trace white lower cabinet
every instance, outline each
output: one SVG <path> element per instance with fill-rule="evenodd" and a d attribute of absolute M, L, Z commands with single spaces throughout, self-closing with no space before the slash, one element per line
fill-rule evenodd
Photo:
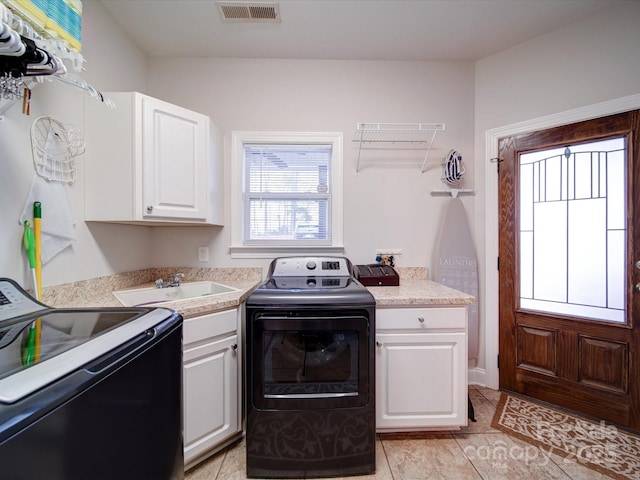
<path fill-rule="evenodd" d="M 187 319 L 183 328 L 183 372 L 184 444 L 185 470 L 222 448 L 241 434 L 240 384 L 241 372 L 241 348 L 238 331 L 239 321 L 239 308 Z"/>
<path fill-rule="evenodd" d="M 376 315 L 376 424 L 378 432 L 409 431 L 465 426 L 467 421 L 467 307 L 450 307 L 400 308 L 377 308 Z"/>

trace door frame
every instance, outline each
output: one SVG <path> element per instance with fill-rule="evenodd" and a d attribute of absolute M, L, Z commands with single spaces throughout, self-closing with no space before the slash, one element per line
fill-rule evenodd
<path fill-rule="evenodd" d="M 499 350 L 499 279 L 497 267 L 497 259 L 499 255 L 498 241 L 499 211 L 498 186 L 498 177 L 492 160 L 498 157 L 498 139 L 526 132 L 551 128 L 632 110 L 640 109 L 640 93 L 624 97 L 526 121 L 491 129 L 485 132 L 485 233 L 485 254 L 484 297 L 482 302 L 484 306 L 484 323 L 485 369 L 476 368 L 469 371 L 469 383 L 476 383 L 497 389 L 499 385 L 499 374 L 497 361 Z"/>

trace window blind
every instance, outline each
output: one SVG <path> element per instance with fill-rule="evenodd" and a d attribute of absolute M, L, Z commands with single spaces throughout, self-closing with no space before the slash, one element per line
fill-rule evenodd
<path fill-rule="evenodd" d="M 331 178 L 332 144 L 244 144 L 244 202 L 243 207 L 245 244 L 282 245 L 331 245 Z"/>

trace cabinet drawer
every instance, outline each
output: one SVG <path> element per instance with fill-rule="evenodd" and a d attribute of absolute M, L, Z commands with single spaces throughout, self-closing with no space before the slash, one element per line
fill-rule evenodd
<path fill-rule="evenodd" d="M 201 341 L 205 339 L 222 335 L 229 333 L 235 333 L 237 329 L 238 316 L 238 309 L 234 309 L 186 319 L 183 324 L 183 345 L 187 345 L 191 343 Z"/>
<path fill-rule="evenodd" d="M 415 330 L 438 329 L 464 329 L 467 325 L 467 306 L 456 306 L 454 307 L 392 308 L 387 309 L 381 308 L 376 309 L 376 330 Z"/>

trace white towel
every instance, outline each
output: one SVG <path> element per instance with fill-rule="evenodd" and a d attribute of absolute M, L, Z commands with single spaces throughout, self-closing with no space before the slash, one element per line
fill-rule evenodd
<path fill-rule="evenodd" d="M 20 225 L 23 225 L 25 220 L 29 220 L 33 227 L 33 204 L 37 201 L 41 202 L 42 206 L 41 233 L 41 260 L 44 265 L 60 252 L 71 245 L 76 239 L 74 228 L 75 222 L 72 207 L 68 197 L 67 185 L 62 183 L 50 182 L 39 176 L 35 176 L 20 219 Z"/>

